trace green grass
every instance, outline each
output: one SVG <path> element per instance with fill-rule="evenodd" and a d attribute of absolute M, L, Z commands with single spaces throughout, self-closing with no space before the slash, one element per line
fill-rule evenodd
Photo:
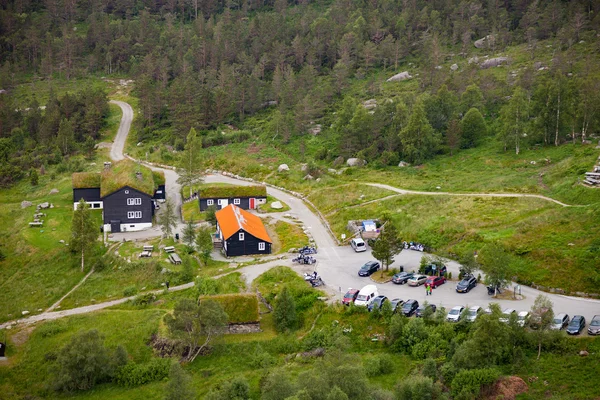
<path fill-rule="evenodd" d="M 191 220 L 195 222 L 204 221 L 205 217 L 203 212 L 200 212 L 199 208 L 199 204 L 197 200 L 193 200 L 182 205 L 182 216 L 184 221 L 189 221 Z"/>
<path fill-rule="evenodd" d="M 300 226 L 282 221 L 278 221 L 271 225 L 267 225 L 267 228 L 274 231 L 275 235 L 270 235 L 273 240 L 273 245 L 272 254 L 287 253 L 290 249 L 295 248 L 297 249 L 309 244 L 307 236 L 302 230 Z"/>
<path fill-rule="evenodd" d="M 258 210 L 269 213 L 276 212 L 286 212 L 290 210 L 290 207 L 284 202 L 272 196 L 268 195 L 267 196 L 266 203 L 258 206 Z M 283 208 L 279 209 L 271 208 L 271 203 L 278 201 L 282 204 Z"/>
<path fill-rule="evenodd" d="M 258 299 L 256 294 L 231 294 L 211 296 L 204 296 L 203 299 L 209 299 L 215 301 L 221 305 L 228 316 L 229 323 L 243 324 L 244 323 L 254 323 L 259 321 L 259 316 Z"/>

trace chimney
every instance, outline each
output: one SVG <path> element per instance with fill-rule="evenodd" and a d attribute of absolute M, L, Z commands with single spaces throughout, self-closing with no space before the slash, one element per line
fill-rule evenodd
<path fill-rule="evenodd" d="M 135 173 L 137 178 L 139 179 L 137 180 L 142 180 L 143 176 L 141 172 L 139 171 L 138 171 Z"/>
<path fill-rule="evenodd" d="M 104 162 L 104 170 L 110 170 L 111 168 L 112 163 L 110 162 Z"/>

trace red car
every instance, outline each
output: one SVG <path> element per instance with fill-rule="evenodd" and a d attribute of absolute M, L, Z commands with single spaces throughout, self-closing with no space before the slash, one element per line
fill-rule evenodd
<path fill-rule="evenodd" d="M 359 291 L 359 289 L 352 289 L 352 288 L 348 290 L 348 291 L 344 296 L 342 302 L 342 304 L 347 305 L 349 305 L 355 301 L 358 295 Z"/>
<path fill-rule="evenodd" d="M 446 279 L 444 276 L 431 276 L 427 278 L 425 285 L 431 285 L 432 288 L 435 288 L 445 283 Z"/>

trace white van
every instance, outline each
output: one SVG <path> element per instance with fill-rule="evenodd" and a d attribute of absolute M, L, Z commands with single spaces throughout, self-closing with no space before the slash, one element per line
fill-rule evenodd
<path fill-rule="evenodd" d="M 356 251 L 354 252 L 362 252 L 367 250 L 365 242 L 360 238 L 353 238 L 350 243 L 351 247 Z"/>
<path fill-rule="evenodd" d="M 373 299 L 379 295 L 376 285 L 367 285 L 360 290 L 356 299 L 354 303 L 357 306 L 367 306 Z"/>

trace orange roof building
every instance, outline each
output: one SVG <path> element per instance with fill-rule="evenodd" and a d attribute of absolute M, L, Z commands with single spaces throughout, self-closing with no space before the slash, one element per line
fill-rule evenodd
<path fill-rule="evenodd" d="M 266 229 L 260 218 L 230 203 L 229 205 L 215 213 L 217 221 L 217 235 L 223 242 L 223 247 L 224 251 L 227 256 L 236 256 L 256 254 L 271 254 L 271 249 L 272 241 L 268 234 Z"/>

